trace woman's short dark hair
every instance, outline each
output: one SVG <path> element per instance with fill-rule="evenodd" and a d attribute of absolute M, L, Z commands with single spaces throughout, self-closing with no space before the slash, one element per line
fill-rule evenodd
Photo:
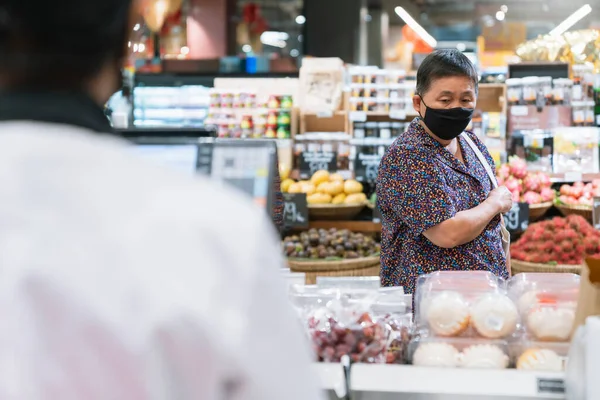
<path fill-rule="evenodd" d="M 37 88 L 78 89 L 97 74 L 110 60 L 120 61 L 124 56 L 128 34 L 131 0 L 3 0 L 0 4 L 0 77 L 4 85 L 11 87 L 24 86 Z"/>
<path fill-rule="evenodd" d="M 476 69 L 468 58 L 460 51 L 456 49 L 440 49 L 434 51 L 425 58 L 418 69 L 417 74 L 417 82 L 416 93 L 423 96 L 429 89 L 434 80 L 447 77 L 460 76 L 470 78 L 473 82 L 476 93 L 478 89 L 478 75 Z"/>

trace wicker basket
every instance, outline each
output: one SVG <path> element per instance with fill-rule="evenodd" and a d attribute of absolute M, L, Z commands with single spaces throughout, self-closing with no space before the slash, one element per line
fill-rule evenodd
<path fill-rule="evenodd" d="M 542 264 L 526 262 L 518 260 L 511 259 L 511 270 L 513 275 L 521 273 L 567 273 L 580 274 L 582 267 L 581 265 L 562 265 Z"/>
<path fill-rule="evenodd" d="M 318 276 L 340 277 L 355 276 L 353 277 L 370 276 L 379 276 L 380 270 L 380 256 L 374 256 L 347 260 L 331 261 L 300 260 L 294 259 L 288 259 L 288 264 L 292 272 L 306 273 L 306 284 L 315 284 Z"/>
<path fill-rule="evenodd" d="M 583 217 L 591 223 L 592 221 L 592 206 L 582 205 L 574 205 L 556 204 L 556 206 L 561 213 L 565 216 L 574 215 L 579 215 Z"/>
<path fill-rule="evenodd" d="M 309 218 L 315 220 L 350 220 L 354 218 L 364 209 L 366 204 L 355 204 L 349 205 L 341 204 L 337 205 L 329 204 L 312 204 L 308 205 L 309 214 Z"/>
<path fill-rule="evenodd" d="M 529 220 L 532 221 L 536 221 L 542 218 L 546 213 L 553 205 L 553 203 L 551 202 L 544 202 L 546 203 L 534 204 L 530 204 L 529 207 Z"/>

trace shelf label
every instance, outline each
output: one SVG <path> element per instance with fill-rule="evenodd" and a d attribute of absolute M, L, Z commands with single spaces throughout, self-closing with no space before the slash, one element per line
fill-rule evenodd
<path fill-rule="evenodd" d="M 371 155 L 363 154 L 359 153 L 356 157 L 354 161 L 354 170 L 355 176 L 357 181 L 362 182 L 375 182 L 377 178 L 378 172 L 378 168 L 381 161 L 382 156 L 378 154 Z"/>
<path fill-rule="evenodd" d="M 510 112 L 512 116 L 527 116 L 528 114 L 528 107 L 523 105 L 521 106 L 511 106 L 510 108 Z"/>
<path fill-rule="evenodd" d="M 349 117 L 350 121 L 355 122 L 365 122 L 367 119 L 367 115 L 365 112 L 359 111 L 353 111 L 349 113 Z"/>
<path fill-rule="evenodd" d="M 549 394 L 547 393 L 556 394 L 565 394 L 565 384 L 563 379 L 557 379 L 537 378 L 538 394 Z"/>
<path fill-rule="evenodd" d="M 565 174 L 565 182 L 578 182 L 583 180 L 583 177 L 581 172 L 568 172 L 566 173 Z"/>
<path fill-rule="evenodd" d="M 594 197 L 593 202 L 593 220 L 592 218 L 594 228 L 598 230 L 600 230 L 600 197 Z"/>
<path fill-rule="evenodd" d="M 284 209 L 283 213 L 284 225 L 288 228 L 308 228 L 308 211 L 306 194 L 300 193 L 283 193 L 284 203 Z"/>
<path fill-rule="evenodd" d="M 320 118 L 329 118 L 333 117 L 333 112 L 329 110 L 327 111 L 321 111 L 317 113 L 317 117 Z"/>
<path fill-rule="evenodd" d="M 394 111 L 390 111 L 389 116 L 392 119 L 401 120 L 405 120 L 407 115 L 405 110 L 392 110 Z"/>
<path fill-rule="evenodd" d="M 509 212 L 504 215 L 505 225 L 506 223 L 506 229 L 511 233 L 517 233 L 524 232 L 528 228 L 529 220 L 529 203 L 514 203 L 512 208 Z"/>
<path fill-rule="evenodd" d="M 305 151 L 301 154 L 299 167 L 301 178 L 306 179 L 319 170 L 325 170 L 331 172 L 337 171 L 337 154 L 334 152 L 321 151 L 317 152 Z"/>

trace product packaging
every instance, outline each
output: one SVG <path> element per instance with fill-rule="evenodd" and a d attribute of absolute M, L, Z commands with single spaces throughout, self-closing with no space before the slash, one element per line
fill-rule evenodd
<path fill-rule="evenodd" d="M 372 307 L 373 314 L 377 320 L 382 321 L 387 326 L 389 333 L 389 337 L 386 356 L 386 363 L 391 364 L 404 364 L 407 360 L 407 352 L 410 341 L 413 334 L 412 311 L 412 296 L 408 294 L 404 294 L 403 290 L 394 288 L 382 288 L 379 292 L 379 297 Z"/>
<path fill-rule="evenodd" d="M 566 127 L 554 129 L 554 173 L 561 173 L 575 172 L 588 173 L 595 173 L 599 172 L 599 155 L 598 148 L 600 136 L 598 128 L 586 127 Z"/>
<path fill-rule="evenodd" d="M 517 343 L 509 345 L 510 356 L 514 361 L 515 368 L 521 370 L 559 372 L 564 371 L 570 347 L 569 343 L 538 342 L 528 341 Z"/>
<path fill-rule="evenodd" d="M 426 367 L 449 368 L 494 369 L 503 369 L 508 368 L 510 364 L 509 347 L 507 342 L 503 340 L 487 340 L 472 338 L 424 338 L 420 337 L 412 341 L 409 346 L 409 350 L 411 361 L 414 366 Z"/>
<path fill-rule="evenodd" d="M 516 275 L 509 280 L 509 295 L 517 305 L 523 323 L 521 331 L 525 338 L 536 341 L 560 342 L 569 341 L 575 317 L 575 312 L 580 283 L 580 277 L 574 274 L 556 273 L 525 273 Z"/>

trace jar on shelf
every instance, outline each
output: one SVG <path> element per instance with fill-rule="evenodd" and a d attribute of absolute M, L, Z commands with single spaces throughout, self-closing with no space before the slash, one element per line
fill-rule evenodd
<path fill-rule="evenodd" d="M 580 101 L 572 101 L 572 106 L 573 126 L 584 126 L 586 119 L 586 109 L 587 107 L 586 102 Z"/>
<path fill-rule="evenodd" d="M 232 93 L 233 97 L 232 104 L 232 108 L 236 109 L 243 108 L 244 108 L 244 94 L 241 92 L 236 92 Z"/>
<path fill-rule="evenodd" d="M 380 84 L 386 84 L 387 82 L 388 77 L 387 74 L 387 70 L 379 70 L 374 74 L 375 76 L 375 83 Z"/>
<path fill-rule="evenodd" d="M 572 101 L 579 101 L 583 100 L 584 96 L 583 82 L 584 78 L 585 69 L 584 65 L 576 64 L 572 66 L 573 85 L 572 92 Z"/>
<path fill-rule="evenodd" d="M 523 102 L 528 105 L 536 105 L 537 96 L 538 92 L 539 84 L 539 78 L 531 76 L 532 77 L 526 77 L 522 78 L 523 94 Z"/>
<path fill-rule="evenodd" d="M 389 139 L 392 137 L 391 134 L 391 123 L 389 122 L 379 122 L 378 125 L 379 137 L 382 139 Z"/>
<path fill-rule="evenodd" d="M 404 124 L 403 124 L 399 122 L 392 122 L 391 125 L 391 137 L 394 138 L 398 137 L 404 130 Z"/>
<path fill-rule="evenodd" d="M 553 101 L 552 82 L 552 77 L 546 76 L 542 77 L 539 77 L 539 83 L 541 92 L 545 100 L 545 104 L 547 105 L 551 105 Z"/>
<path fill-rule="evenodd" d="M 367 98 L 363 104 L 363 108 L 365 112 L 373 112 L 377 111 L 378 103 L 378 102 L 376 98 Z"/>
<path fill-rule="evenodd" d="M 275 138 L 277 135 L 277 126 L 275 125 L 267 125 L 265 131 L 265 135 L 263 135 L 267 138 Z"/>
<path fill-rule="evenodd" d="M 389 70 L 388 73 L 388 82 L 394 84 L 404 83 L 406 76 L 406 71 L 404 70 Z"/>
<path fill-rule="evenodd" d="M 364 99 L 361 97 L 353 97 L 349 99 L 350 109 L 350 111 L 363 111 Z"/>
<path fill-rule="evenodd" d="M 276 110 L 280 108 L 280 102 L 278 96 L 272 95 L 269 98 L 267 105 L 268 108 Z"/>
<path fill-rule="evenodd" d="M 353 137 L 359 139 L 363 139 L 365 136 L 365 123 L 361 122 L 354 122 L 353 129 Z"/>
<path fill-rule="evenodd" d="M 350 170 L 350 157 L 351 147 L 348 142 L 346 135 L 343 134 L 339 139 L 337 146 L 337 166 L 338 170 Z"/>
<path fill-rule="evenodd" d="M 376 122 L 367 122 L 365 125 L 365 138 L 375 138 L 379 137 L 378 127 L 378 123 Z"/>
<path fill-rule="evenodd" d="M 363 89 L 363 96 L 367 98 L 377 98 L 378 96 L 378 85 L 372 84 L 366 84 Z"/>
<path fill-rule="evenodd" d="M 405 99 L 403 98 L 393 98 L 395 99 L 390 99 L 389 113 L 394 111 L 396 112 L 405 110 Z"/>
<path fill-rule="evenodd" d="M 220 108 L 221 104 L 221 96 L 219 91 L 215 89 L 214 89 L 210 91 L 210 97 L 209 104 L 210 108 Z"/>
<path fill-rule="evenodd" d="M 376 111 L 380 113 L 385 113 L 389 112 L 389 105 L 390 99 L 388 98 L 378 98 L 377 101 L 377 107 Z"/>
<path fill-rule="evenodd" d="M 255 123 L 254 126 L 253 131 L 253 135 L 251 135 L 255 138 L 261 138 L 265 137 L 266 131 L 266 127 L 264 123 L 262 122 L 258 123 Z"/>
<path fill-rule="evenodd" d="M 256 94 L 254 93 L 247 93 L 246 97 L 245 98 L 245 108 L 255 108 L 256 106 Z"/>
<path fill-rule="evenodd" d="M 289 139 L 291 136 L 290 127 L 289 123 L 288 125 L 279 125 L 276 132 L 276 135 L 278 139 Z"/>
<path fill-rule="evenodd" d="M 266 125 L 274 126 L 277 125 L 278 121 L 278 112 L 274 110 L 270 110 L 267 115 L 266 120 Z"/>
<path fill-rule="evenodd" d="M 518 78 L 510 78 L 506 80 L 507 90 L 507 99 L 508 105 L 517 105 L 521 104 L 523 96 L 523 86 L 522 79 Z"/>
<path fill-rule="evenodd" d="M 293 147 L 293 164 L 295 169 L 299 168 L 301 161 L 301 157 L 303 152 L 306 151 L 306 144 L 304 140 L 304 136 L 302 135 L 296 135 L 295 139 L 295 143 Z"/>
<path fill-rule="evenodd" d="M 394 99 L 398 98 L 402 98 L 405 97 L 405 91 L 402 84 L 391 84 L 389 87 L 389 97 Z"/>
<path fill-rule="evenodd" d="M 217 134 L 219 138 L 226 138 L 230 137 L 230 133 L 229 124 L 227 123 L 221 123 L 219 125 Z"/>
<path fill-rule="evenodd" d="M 277 125 L 281 126 L 285 126 L 289 127 L 291 123 L 291 117 L 289 112 L 287 111 L 282 111 L 278 113 L 277 121 Z"/>
<path fill-rule="evenodd" d="M 585 104 L 585 126 L 595 126 L 595 105 L 594 101 L 586 101 Z"/>
<path fill-rule="evenodd" d="M 376 97 L 379 98 L 388 98 L 390 90 L 389 91 L 389 86 L 385 84 L 378 84 L 377 86 L 377 90 Z"/>
<path fill-rule="evenodd" d="M 557 105 L 571 105 L 571 98 L 573 87 L 573 80 L 566 78 L 558 78 L 553 80 L 553 103 Z"/>
<path fill-rule="evenodd" d="M 220 107 L 223 108 L 232 108 L 233 102 L 233 93 L 229 92 L 225 92 L 220 95 L 221 102 Z"/>
<path fill-rule="evenodd" d="M 281 96 L 281 100 L 280 105 L 281 109 L 290 110 L 293 108 L 293 101 L 292 96 L 288 95 L 283 95 L 285 96 Z"/>

